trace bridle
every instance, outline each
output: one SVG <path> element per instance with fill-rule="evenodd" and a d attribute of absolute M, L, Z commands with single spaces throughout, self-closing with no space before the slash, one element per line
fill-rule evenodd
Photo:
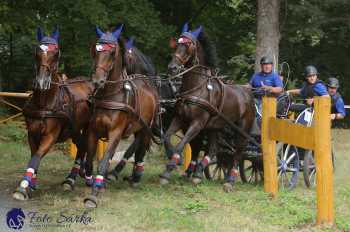
<path fill-rule="evenodd" d="M 45 62 L 41 62 L 39 65 L 35 64 L 35 67 L 36 77 L 33 82 L 33 87 L 36 88 L 38 84 L 37 82 L 38 76 L 38 67 L 43 67 L 48 71 L 49 75 L 44 78 L 49 78 L 47 85 L 47 89 L 51 88 L 50 87 L 52 76 L 56 74 L 58 69 L 58 62 L 61 54 L 60 50 L 56 44 L 48 44 L 49 45 L 45 47 L 49 48 L 47 50 L 43 50 L 41 46 L 46 45 L 46 44 L 41 44 L 38 46 L 46 56 L 48 51 L 55 51 L 54 57 L 55 59 L 53 62 L 49 63 L 48 63 L 46 59 Z M 37 54 L 37 49 L 36 47 L 35 54 Z M 57 54 L 58 52 L 58 56 Z"/>
<path fill-rule="evenodd" d="M 185 66 L 191 58 L 192 57 L 194 57 L 194 60 L 193 65 L 197 65 L 199 64 L 199 60 L 197 50 L 197 42 L 191 39 L 184 36 L 182 38 L 181 36 L 177 43 L 180 44 L 184 44 L 186 47 L 186 52 L 189 53 L 186 57 L 182 57 L 177 53 L 175 52 L 174 56 L 176 60 L 178 60 L 181 64 L 181 68 L 184 68 Z M 193 50 L 193 54 L 192 52 Z"/>
<path fill-rule="evenodd" d="M 102 44 L 97 43 L 96 46 L 96 52 L 108 51 L 110 51 L 110 53 L 108 54 L 112 57 L 113 51 L 111 51 L 110 50 L 114 49 L 114 52 L 116 52 L 116 48 L 117 44 L 114 43 Z M 95 70 L 101 69 L 105 75 L 104 76 L 106 79 L 105 81 L 107 81 L 107 79 L 110 74 L 115 64 L 115 59 L 112 58 L 112 62 L 111 63 L 108 68 L 106 65 L 95 65 Z M 100 46 L 102 47 L 97 47 Z"/>

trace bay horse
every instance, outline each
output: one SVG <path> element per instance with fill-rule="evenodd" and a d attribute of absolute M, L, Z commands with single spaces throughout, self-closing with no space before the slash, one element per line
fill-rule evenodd
<path fill-rule="evenodd" d="M 84 177 L 83 164 L 86 152 L 86 135 L 90 114 L 88 98 L 93 89 L 92 86 L 86 78 L 80 77 L 73 79 L 69 79 L 63 74 L 58 73 L 58 67 L 60 55 L 60 50 L 58 45 L 59 35 L 58 27 L 50 36 L 45 36 L 42 29 L 38 27 L 37 38 L 39 44 L 35 47 L 36 77 L 33 83 L 34 90 L 32 96 L 27 103 L 23 111 L 24 116 L 28 133 L 28 140 L 31 152 L 31 158 L 28 164 L 26 172 L 23 177 L 18 188 L 13 192 L 13 197 L 18 200 L 26 200 L 31 196 L 31 192 L 36 189 L 36 179 L 40 162 L 42 158 L 46 155 L 54 144 L 59 142 L 63 142 L 69 138 L 75 143 L 78 149 L 73 168 L 65 181 L 68 185 L 70 190 L 73 186 L 76 178 L 78 174 Z"/>
<path fill-rule="evenodd" d="M 161 184 L 168 183 L 171 173 L 181 161 L 181 154 L 185 144 L 190 142 L 200 134 L 205 133 L 208 137 L 208 152 L 198 164 L 194 175 L 193 182 L 197 184 L 201 181 L 203 175 L 203 171 L 207 166 L 216 149 L 216 140 L 220 131 L 228 125 L 232 126 L 241 134 L 247 135 L 251 129 L 255 116 L 255 110 L 253 97 L 249 90 L 241 86 L 224 84 L 220 79 L 216 77 L 213 70 L 215 67 L 213 58 L 214 54 L 209 40 L 207 36 L 203 31 L 202 25 L 193 31 L 188 31 L 188 26 L 185 24 L 183 31 L 175 46 L 175 51 L 172 59 L 168 66 L 169 72 L 175 75 L 182 76 L 182 81 L 181 92 L 176 105 L 176 114 L 164 138 L 169 141 L 171 135 L 180 129 L 186 133 L 180 142 L 175 148 L 170 162 L 167 164 L 166 169 L 160 176 Z M 229 172 L 226 173 L 224 188 L 225 191 L 231 191 L 234 183 L 238 174 L 238 164 L 241 159 L 247 140 L 245 136 L 237 136 L 235 143 L 237 145 L 235 154 L 226 162 Z"/>
<path fill-rule="evenodd" d="M 156 80 L 156 74 L 157 76 L 156 70 L 153 63 L 151 59 L 139 50 L 134 44 L 134 36 L 126 40 L 121 35 L 120 40 L 124 45 L 125 49 L 124 58 L 126 65 L 125 67 L 127 75 L 137 74 L 141 74 L 145 76 L 145 78 L 149 81 L 154 85 L 158 85 L 158 80 Z M 124 168 L 126 164 L 128 159 L 135 153 L 139 144 L 136 139 L 133 142 L 124 153 L 123 157 L 113 170 L 107 176 L 108 180 L 116 179 L 117 180 L 120 173 Z M 165 132 L 159 131 L 163 129 L 157 125 L 155 125 L 159 127 L 153 128 L 156 135 L 159 136 Z M 168 92 L 168 88 L 164 87 L 160 89 L 159 95 L 162 96 L 164 91 Z M 165 124 L 170 124 L 170 120 L 165 120 Z M 170 112 L 166 111 L 164 115 L 168 116 Z M 159 120 L 157 120 L 157 124 L 159 124 Z"/>
<path fill-rule="evenodd" d="M 134 166 L 130 181 L 135 184 L 139 183 L 144 170 L 144 165 L 143 160 L 147 149 L 149 149 L 153 136 L 151 129 L 156 118 L 158 110 L 158 95 L 156 90 L 149 81 L 144 79 L 144 77 L 129 77 L 126 73 L 126 64 L 124 59 L 125 49 L 124 45 L 119 39 L 123 26 L 123 24 L 114 31 L 105 33 L 96 26 L 96 31 L 98 38 L 96 45 L 91 51 L 95 62 L 94 74 L 92 76 L 92 81 L 96 88 L 93 99 L 93 114 L 89 124 L 88 135 L 88 144 L 86 170 L 86 176 L 92 176 L 92 160 L 96 152 L 97 142 L 99 138 L 103 137 L 108 139 L 108 145 L 103 157 L 99 163 L 96 178 L 95 176 L 91 194 L 83 200 L 86 208 L 97 208 L 97 197 L 100 192 L 105 186 L 105 179 L 108 169 L 109 163 L 121 139 L 126 138 L 134 134 L 136 142 L 141 144 L 136 147 Z"/>

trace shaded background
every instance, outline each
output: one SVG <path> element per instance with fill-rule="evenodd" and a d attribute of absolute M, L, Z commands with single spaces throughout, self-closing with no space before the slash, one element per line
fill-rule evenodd
<path fill-rule="evenodd" d="M 170 1 L 154 0 L 115 0 L 111 1 L 103 0 L 72 0 L 0 0 L 0 90 L 7 91 L 22 91 L 30 89 L 30 83 L 34 76 L 33 61 L 33 50 L 36 43 L 36 28 L 41 25 L 47 33 L 51 33 L 56 23 L 60 28 L 60 45 L 62 52 L 60 71 L 65 73 L 70 77 L 81 75 L 89 75 L 91 70 L 91 59 L 88 48 L 95 39 L 94 27 L 97 23 L 105 30 L 121 23 L 125 24 L 124 36 L 136 36 L 136 45 L 153 59 L 159 72 L 164 72 L 169 61 L 171 51 L 168 45 L 169 37 L 178 36 L 184 22 L 189 21 L 192 28 L 202 24 L 217 48 L 220 72 L 229 76 L 229 78 L 241 83 L 250 78 L 254 70 L 256 39 L 256 13 L 257 2 L 252 0 L 219 0 L 215 1 L 195 0 L 174 0 Z M 350 75 L 349 55 L 350 19 L 348 13 L 350 9 L 350 1 L 344 0 L 281 0 L 280 19 L 280 28 L 281 34 L 279 62 L 287 61 L 291 68 L 289 87 L 299 86 L 303 80 L 302 71 L 307 64 L 314 64 L 319 70 L 321 79 L 325 80 L 332 74 L 341 80 L 341 91 L 347 103 L 350 102 L 348 95 L 350 83 L 347 79 Z"/>

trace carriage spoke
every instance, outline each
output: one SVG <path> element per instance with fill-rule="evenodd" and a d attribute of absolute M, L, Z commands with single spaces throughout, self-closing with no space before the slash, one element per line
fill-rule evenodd
<path fill-rule="evenodd" d="M 295 152 L 287 159 L 286 164 L 288 165 L 292 159 L 296 156 L 296 153 Z"/>
<path fill-rule="evenodd" d="M 291 146 L 288 145 L 284 153 L 283 154 L 283 160 L 286 160 L 289 152 L 289 147 Z"/>
<path fill-rule="evenodd" d="M 316 169 L 313 169 L 310 173 L 309 178 L 310 183 L 313 182 L 314 187 L 316 184 L 316 179 L 315 175 L 316 173 Z"/>

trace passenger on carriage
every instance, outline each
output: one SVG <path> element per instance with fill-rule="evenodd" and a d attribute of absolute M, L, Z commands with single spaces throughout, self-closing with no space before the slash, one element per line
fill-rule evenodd
<path fill-rule="evenodd" d="M 339 80 L 333 77 L 330 77 L 327 82 L 327 86 L 328 92 L 331 97 L 331 118 L 332 120 L 337 119 L 343 119 L 346 115 L 345 107 L 344 106 L 344 102 L 341 95 L 337 91 L 340 85 L 339 84 Z"/>
<path fill-rule="evenodd" d="M 303 85 L 301 89 L 295 89 L 289 90 L 286 92 L 292 95 L 299 95 L 305 100 L 308 105 L 312 105 L 313 103 L 313 97 L 316 96 L 329 96 L 327 89 L 325 85 L 322 81 L 318 79 L 318 72 L 316 68 L 312 65 L 310 65 L 305 68 L 305 76 L 306 80 Z"/>

